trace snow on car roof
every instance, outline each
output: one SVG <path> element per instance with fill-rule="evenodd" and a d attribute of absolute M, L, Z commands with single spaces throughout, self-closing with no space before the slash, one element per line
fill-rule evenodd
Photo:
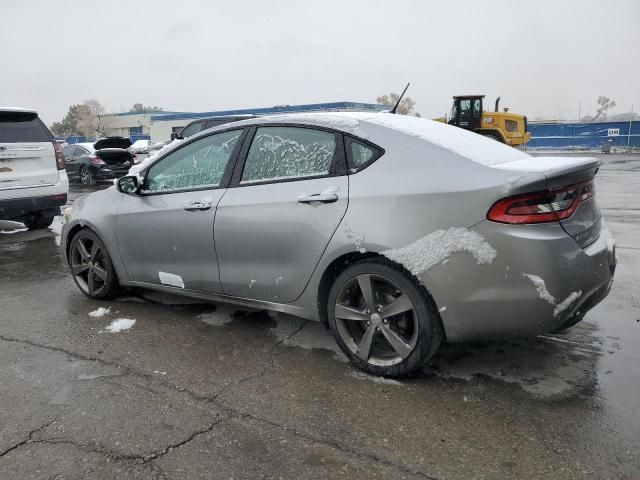
<path fill-rule="evenodd" d="M 303 123 L 339 129 L 368 140 L 371 125 L 383 127 L 424 140 L 432 144 L 484 165 L 489 166 L 531 158 L 526 153 L 492 139 L 457 127 L 423 118 L 389 113 L 351 112 L 323 112 L 318 113 L 283 114 L 262 117 L 257 121 L 264 122 Z M 245 121 L 250 124 L 256 120 Z"/>
<path fill-rule="evenodd" d="M 36 110 L 17 107 L 0 107 L 0 111 L 5 112 L 29 113 L 32 113 L 37 114 Z"/>

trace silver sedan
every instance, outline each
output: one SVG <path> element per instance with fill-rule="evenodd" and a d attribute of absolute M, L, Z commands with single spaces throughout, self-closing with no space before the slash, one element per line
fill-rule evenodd
<path fill-rule="evenodd" d="M 441 343 L 530 336 L 571 327 L 608 294 L 616 263 L 614 242 L 597 205 L 593 181 L 600 163 L 592 158 L 536 158 L 476 134 L 425 119 L 382 113 L 323 113 L 263 117 L 220 126 L 175 143 L 108 189 L 80 198 L 66 212 L 60 251 L 79 289 L 90 298 L 103 299 L 116 295 L 119 287 L 141 287 L 256 308 L 279 311 L 327 323 L 344 353 L 359 367 L 376 375 L 404 376 L 430 360 Z"/>

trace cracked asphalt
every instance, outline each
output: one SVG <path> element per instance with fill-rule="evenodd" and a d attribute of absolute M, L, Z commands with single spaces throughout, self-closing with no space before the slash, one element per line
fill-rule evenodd
<path fill-rule="evenodd" d="M 372 377 L 353 369 L 338 350 L 329 332 L 318 324 L 283 315 L 194 302 L 136 290 L 110 302 L 92 301 L 81 294 L 61 265 L 58 250 L 60 219 L 48 230 L 27 233 L 21 224 L 0 221 L 0 478 L 25 479 L 127 478 L 154 479 L 305 479 L 309 478 L 382 479 L 481 479 L 514 478 L 583 479 L 640 478 L 640 190 L 640 155 L 607 155 L 596 182 L 599 203 L 617 242 L 619 262 L 612 294 L 569 333 L 516 341 L 444 346 L 433 363 L 414 376 L 398 381 Z M 117 317 L 137 320 L 132 329 L 115 334 L 104 328 Z M 99 318 L 87 315 L 99 307 L 111 307 L 111 314 Z M 71 199 L 84 192 L 74 188 Z"/>

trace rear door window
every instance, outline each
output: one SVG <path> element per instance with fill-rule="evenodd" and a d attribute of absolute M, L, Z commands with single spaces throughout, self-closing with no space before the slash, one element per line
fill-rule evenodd
<path fill-rule="evenodd" d="M 63 148 L 63 154 L 65 158 L 70 158 L 73 156 L 76 149 L 76 146 L 72 145 L 68 145 L 64 147 Z"/>
<path fill-rule="evenodd" d="M 186 138 L 195 134 L 201 131 L 203 126 L 203 122 L 200 122 L 189 125 L 182 130 L 181 135 L 182 137 Z"/>
<path fill-rule="evenodd" d="M 36 114 L 27 112 L 0 112 L 0 143 L 19 143 L 42 142 L 52 142 L 53 138 L 49 131 Z"/>
<path fill-rule="evenodd" d="M 246 159 L 242 175 L 241 183 L 272 181 L 293 178 L 300 178 L 320 176 L 325 176 L 329 174 L 331 164 L 336 152 L 336 137 L 334 133 L 307 128 L 293 127 L 259 127 L 256 132 Z"/>

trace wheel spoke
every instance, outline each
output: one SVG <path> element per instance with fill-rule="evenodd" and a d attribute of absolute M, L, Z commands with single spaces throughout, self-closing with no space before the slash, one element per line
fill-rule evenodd
<path fill-rule="evenodd" d="M 357 276 L 358 283 L 364 299 L 366 306 L 369 310 L 374 311 L 376 306 L 376 302 L 371 279 L 371 275 L 365 274 Z"/>
<path fill-rule="evenodd" d="M 405 294 L 401 294 L 396 300 L 385 308 L 383 310 L 381 314 L 382 318 L 386 318 L 408 311 L 413 310 L 413 305 L 409 297 Z"/>
<path fill-rule="evenodd" d="M 90 259 L 90 255 L 86 247 L 83 242 L 83 240 L 78 240 L 77 244 L 77 249 L 81 256 L 84 260 L 89 261 Z"/>
<path fill-rule="evenodd" d="M 107 274 L 106 270 L 101 267 L 97 265 L 94 265 L 93 269 L 93 273 L 94 273 L 96 277 L 98 277 L 101 281 L 106 282 Z"/>
<path fill-rule="evenodd" d="M 376 331 L 375 326 L 371 325 L 367 329 L 364 333 L 360 341 L 357 352 L 356 351 L 357 356 L 363 360 L 368 361 L 370 354 L 373 337 Z"/>
<path fill-rule="evenodd" d="M 81 264 L 77 265 L 73 265 L 72 268 L 72 273 L 75 277 L 85 272 L 89 269 L 89 266 L 85 264 Z"/>
<path fill-rule="evenodd" d="M 93 260 L 95 259 L 97 254 L 100 252 L 100 248 L 97 242 L 94 241 L 91 248 L 90 255 L 90 259 Z"/>
<path fill-rule="evenodd" d="M 95 283 L 95 278 L 94 273 L 92 269 L 90 269 L 88 274 L 87 283 L 88 290 L 89 294 L 93 294 L 95 291 L 96 284 Z"/>
<path fill-rule="evenodd" d="M 383 334 L 389 343 L 392 347 L 403 359 L 407 357 L 411 352 L 413 347 L 407 343 L 402 337 L 395 332 L 387 325 L 383 325 L 380 327 Z"/>
<path fill-rule="evenodd" d="M 339 319 L 348 320 L 361 321 L 365 321 L 370 319 L 370 315 L 347 306 L 339 304 L 336 304 L 335 311 L 335 317 Z"/>

